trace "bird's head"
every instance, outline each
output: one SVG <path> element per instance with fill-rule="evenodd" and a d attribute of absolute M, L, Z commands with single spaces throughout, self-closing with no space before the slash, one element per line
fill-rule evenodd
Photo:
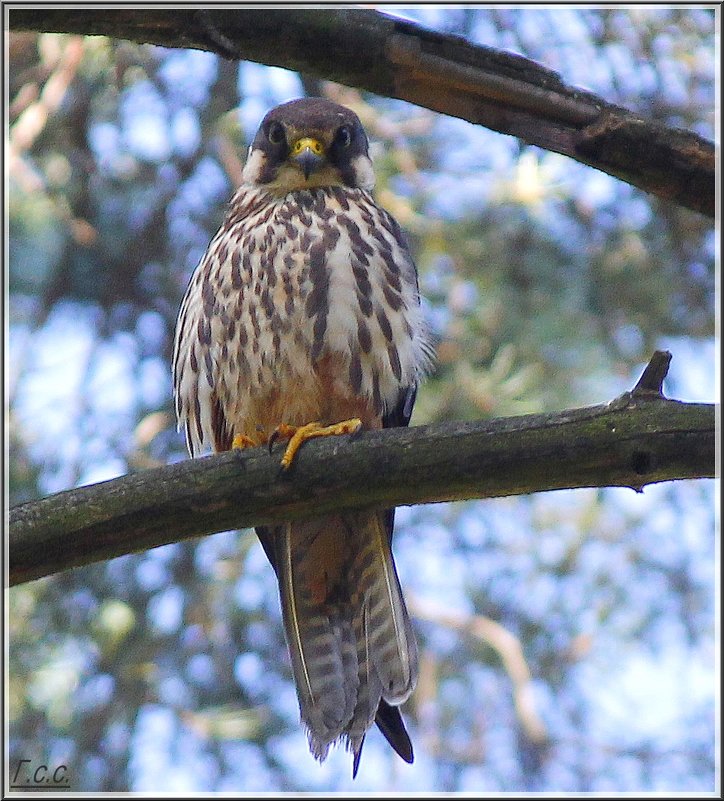
<path fill-rule="evenodd" d="M 374 175 L 368 152 L 368 140 L 359 118 L 350 109 L 321 98 L 307 98 L 293 101 L 277 106 L 266 114 L 251 145 L 243 176 L 245 182 L 282 195 L 292 191 L 333 186 L 344 186 L 369 190 L 374 187 Z"/>

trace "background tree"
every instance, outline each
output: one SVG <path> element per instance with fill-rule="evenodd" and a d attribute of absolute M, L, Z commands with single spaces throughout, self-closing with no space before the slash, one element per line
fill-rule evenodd
<path fill-rule="evenodd" d="M 13 32 L 9 40 L 10 130 L 9 414 L 11 503 L 186 457 L 173 425 L 169 365 L 172 332 L 181 295 L 238 182 L 245 149 L 266 108 L 311 89 L 354 107 L 372 137 L 380 202 L 392 211 L 411 236 L 429 316 L 439 340 L 437 369 L 420 394 L 413 422 L 508 415 L 602 402 L 631 387 L 655 347 L 674 352 L 666 394 L 686 400 L 713 400 L 715 234 L 710 221 L 569 160 L 453 118 L 286 71 L 224 60 L 200 51 L 167 49 L 96 37 Z M 421 640 L 422 679 L 408 710 L 417 757 L 413 769 L 398 763 L 370 736 L 354 790 L 707 791 L 714 787 L 714 486 L 702 481 L 651 487 L 641 496 L 622 490 L 582 491 L 399 510 L 396 558 Z M 338 751 L 321 767 L 308 758 L 287 661 L 273 576 L 254 537 L 233 532 L 145 552 L 20 586 L 9 592 L 10 761 L 36 754 L 68 764 L 72 787 L 81 790 L 343 790 L 352 788 L 347 755 Z M 561 72 L 563 78 L 650 118 L 714 136 L 714 11 L 702 9 L 500 9 L 406 10 L 429 26 L 524 54 Z"/>

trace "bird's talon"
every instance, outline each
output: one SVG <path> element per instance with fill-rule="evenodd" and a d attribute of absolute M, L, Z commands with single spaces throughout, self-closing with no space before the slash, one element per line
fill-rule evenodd
<path fill-rule="evenodd" d="M 259 443 L 254 440 L 254 439 L 243 434 L 238 434 L 233 437 L 232 444 L 232 449 L 244 449 L 252 447 L 257 447 Z"/>
<path fill-rule="evenodd" d="M 269 452 L 271 454 L 273 445 L 279 440 L 291 440 L 299 429 L 299 427 L 281 423 L 274 430 L 268 440 Z"/>
<path fill-rule="evenodd" d="M 275 429 L 270 436 L 268 442 L 268 451 L 271 456 L 273 446 L 279 437 L 280 436 L 278 430 Z"/>
<path fill-rule="evenodd" d="M 279 432 L 279 436 L 285 436 L 290 439 L 281 461 L 282 468 L 286 470 L 290 467 L 301 445 L 308 439 L 325 436 L 334 436 L 348 434 L 354 434 L 362 429 L 362 421 L 358 418 L 354 418 L 324 427 L 318 422 L 312 422 L 298 428 L 281 424 L 274 432 Z"/>
<path fill-rule="evenodd" d="M 318 422 L 311 422 L 303 426 L 297 427 L 283 425 L 278 427 L 280 429 L 284 428 L 282 433 L 290 440 L 281 461 L 282 468 L 285 470 L 289 468 L 298 450 L 305 441 L 317 435 L 318 431 L 322 430 L 322 425 Z"/>

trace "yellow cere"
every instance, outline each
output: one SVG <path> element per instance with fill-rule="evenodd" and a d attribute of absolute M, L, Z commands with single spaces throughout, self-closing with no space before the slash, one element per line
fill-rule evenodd
<path fill-rule="evenodd" d="M 298 155 L 308 148 L 316 155 L 321 156 L 324 154 L 324 147 L 318 140 L 308 137 L 304 137 L 297 140 L 292 149 L 292 155 Z"/>

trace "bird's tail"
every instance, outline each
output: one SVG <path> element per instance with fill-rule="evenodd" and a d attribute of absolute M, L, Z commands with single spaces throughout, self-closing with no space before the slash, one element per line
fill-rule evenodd
<path fill-rule="evenodd" d="M 354 755 L 355 774 L 365 734 L 377 717 L 378 725 L 398 753 L 407 761 L 412 761 L 411 745 L 398 711 L 391 708 L 404 702 L 413 690 L 417 679 L 417 649 L 391 552 L 385 513 L 359 512 L 294 523 L 258 532 L 274 566 L 279 582 L 285 631 L 295 678 L 302 720 L 307 729 L 312 754 L 321 761 L 326 757 L 330 745 L 341 738 Z"/>

